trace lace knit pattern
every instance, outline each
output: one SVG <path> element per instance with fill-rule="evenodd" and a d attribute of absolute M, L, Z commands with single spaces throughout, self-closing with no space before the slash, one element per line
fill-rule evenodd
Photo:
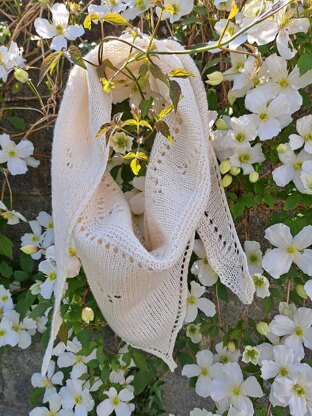
<path fill-rule="evenodd" d="M 113 95 L 104 93 L 94 67 L 88 64 L 88 71 L 75 67 L 71 72 L 61 105 L 54 133 L 52 161 L 52 199 L 55 233 L 57 276 L 55 303 L 50 340 L 43 363 L 42 372 L 46 371 L 50 359 L 54 341 L 61 323 L 59 310 L 65 284 L 70 241 L 74 241 L 91 289 L 105 319 L 118 336 L 134 347 L 147 351 L 163 359 L 173 371 L 176 365 L 172 357 L 175 340 L 184 320 L 187 296 L 187 273 L 196 230 L 204 243 L 209 261 L 223 282 L 246 304 L 252 301 L 254 286 L 248 271 L 246 258 L 237 236 L 220 180 L 217 161 L 208 140 L 209 133 L 206 94 L 198 71 L 192 59 L 185 55 L 163 55 L 157 62 L 163 71 L 168 72 L 178 67 L 196 74 L 195 78 L 179 80 L 183 96 L 176 113 L 171 114 L 166 119 L 174 137 L 173 145 L 160 134 L 156 135 L 147 170 L 145 192 L 144 241 L 133 224 L 129 206 L 123 194 L 106 169 L 108 153 L 104 137 L 94 138 L 101 125 L 110 121 Z M 105 44 L 103 56 L 115 64 L 126 58 L 130 47 L 116 40 Z M 156 41 L 156 48 L 171 50 L 181 49 L 180 45 L 172 41 Z M 166 86 L 158 80 L 154 80 L 159 94 L 164 97 L 169 96 Z M 87 55 L 87 59 L 97 63 L 97 47 Z M 143 47 L 148 43 L 146 39 L 136 41 Z"/>

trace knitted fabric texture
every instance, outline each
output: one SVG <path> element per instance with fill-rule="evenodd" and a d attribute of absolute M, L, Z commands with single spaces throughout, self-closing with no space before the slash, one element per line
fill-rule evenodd
<path fill-rule="evenodd" d="M 162 55 L 156 62 L 164 72 L 168 73 L 175 68 L 183 68 L 197 76 L 179 80 L 183 96 L 177 112 L 169 115 L 166 120 L 174 137 L 174 143 L 170 143 L 161 133 L 156 135 L 147 169 L 145 187 L 144 238 L 133 223 L 129 206 L 122 192 L 111 176 L 107 168 L 109 149 L 104 136 L 95 139 L 101 125 L 110 121 L 115 92 L 108 94 L 104 93 L 95 68 L 89 64 L 87 70 L 75 66 L 71 71 L 55 127 L 52 156 L 52 199 L 55 234 L 57 277 L 55 292 L 55 302 L 50 339 L 43 362 L 42 373 L 46 372 L 55 340 L 61 324 L 60 307 L 64 292 L 70 245 L 75 245 L 94 296 L 106 320 L 116 334 L 129 344 L 162 358 L 172 371 L 176 366 L 172 356 L 176 337 L 183 323 L 187 304 L 187 273 L 196 230 L 204 244 L 209 262 L 224 283 L 245 303 L 251 303 L 255 287 L 248 271 L 246 257 L 238 239 L 220 180 L 218 165 L 209 139 L 208 110 L 205 89 L 193 60 L 187 55 Z M 120 67 L 129 54 L 129 46 L 119 41 L 112 41 L 104 44 L 103 57 L 109 59 L 115 67 Z M 183 49 L 175 41 L 154 41 L 158 50 L 174 50 Z M 153 79 L 154 88 L 160 97 L 168 98 L 168 89 L 161 81 Z M 98 65 L 98 49 L 94 48 L 85 58 Z M 147 46 L 147 39 L 136 40 L 141 47 Z"/>

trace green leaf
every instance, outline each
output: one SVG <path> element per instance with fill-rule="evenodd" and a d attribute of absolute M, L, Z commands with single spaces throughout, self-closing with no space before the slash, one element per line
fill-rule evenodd
<path fill-rule="evenodd" d="M 160 67 L 155 64 L 150 64 L 149 67 L 151 73 L 154 78 L 158 79 L 164 83 L 168 86 L 169 86 L 169 82 L 165 74 L 164 75 L 160 68 Z"/>
<path fill-rule="evenodd" d="M 11 266 L 6 262 L 5 261 L 1 261 L 0 266 L 0 275 L 1 275 L 6 278 L 10 278 L 12 276 L 13 270 Z"/>
<path fill-rule="evenodd" d="M 302 198 L 302 194 L 298 193 L 300 192 L 296 192 L 286 198 L 284 202 L 284 210 L 288 211 L 293 209 L 301 202 Z"/>
<path fill-rule="evenodd" d="M 101 380 L 103 381 L 104 385 L 108 382 L 110 374 L 110 369 L 108 365 L 104 365 L 101 371 Z"/>
<path fill-rule="evenodd" d="M 92 332 L 90 329 L 86 328 L 82 330 L 76 335 L 82 346 L 82 348 L 84 348 L 89 344 L 92 333 Z"/>
<path fill-rule="evenodd" d="M 39 402 L 45 391 L 45 388 L 43 387 L 41 388 L 36 388 L 32 389 L 32 390 L 29 395 L 29 400 L 30 404 L 34 405 L 38 403 L 40 403 Z"/>
<path fill-rule="evenodd" d="M 21 253 L 20 260 L 19 258 L 19 263 L 23 271 L 30 273 L 33 271 L 34 267 L 34 261 L 31 257 L 31 256 L 24 254 L 26 253 Z"/>
<path fill-rule="evenodd" d="M 104 16 L 103 20 L 111 24 L 128 26 L 130 24 L 127 19 L 124 18 L 124 17 L 117 13 L 108 13 Z"/>
<path fill-rule="evenodd" d="M 30 318 L 35 319 L 44 315 L 44 314 L 49 307 L 51 307 L 51 302 L 47 301 L 44 301 L 35 306 L 35 307 L 32 311 L 30 315 Z"/>
<path fill-rule="evenodd" d="M 13 116 L 7 116 L 7 118 L 14 127 L 19 130 L 25 130 L 27 126 L 25 119 L 15 115 Z"/>
<path fill-rule="evenodd" d="M 25 296 L 18 301 L 15 307 L 15 310 L 22 315 L 23 318 L 33 304 L 37 297 L 37 296 L 31 294 L 30 290 L 29 292 L 26 292 Z"/>
<path fill-rule="evenodd" d="M 151 96 L 151 98 L 147 100 L 142 100 L 139 107 L 141 111 L 141 116 L 143 119 L 147 116 L 152 105 L 153 105 L 154 100 Z"/>
<path fill-rule="evenodd" d="M 89 368 L 98 368 L 99 366 L 99 361 L 96 359 L 92 359 L 94 360 L 91 360 L 86 363 Z"/>
<path fill-rule="evenodd" d="M 20 282 L 25 281 L 28 279 L 29 279 L 29 274 L 23 271 L 14 271 L 13 275 L 15 280 Z"/>
<path fill-rule="evenodd" d="M 139 370 L 135 375 L 134 377 L 133 384 L 135 391 L 136 394 L 139 394 L 143 392 L 146 387 L 150 384 L 153 379 L 150 373 L 146 372 L 142 370 Z"/>
<path fill-rule="evenodd" d="M 308 71 L 312 69 L 312 54 L 306 54 L 299 57 L 297 64 L 299 68 L 300 74 L 301 76 L 307 72 Z"/>
<path fill-rule="evenodd" d="M 68 49 L 71 59 L 74 64 L 79 66 L 83 68 L 83 69 L 87 69 L 86 65 L 84 61 L 81 53 L 79 49 L 74 45 L 70 45 Z"/>
<path fill-rule="evenodd" d="M 156 123 L 155 122 L 155 127 L 157 131 L 158 132 L 159 132 L 165 137 L 172 143 L 174 142 L 173 137 L 171 136 L 169 127 L 165 121 L 161 120 Z"/>
<path fill-rule="evenodd" d="M 196 75 L 188 71 L 183 68 L 176 68 L 170 72 L 169 75 L 170 78 L 181 78 L 196 77 Z"/>
<path fill-rule="evenodd" d="M 13 257 L 13 243 L 10 239 L 5 236 L 0 234 L 0 255 L 2 255 L 11 258 Z"/>
<path fill-rule="evenodd" d="M 138 351 L 133 351 L 132 356 L 135 364 L 137 368 L 144 371 L 149 372 L 149 369 L 146 358 L 144 354 Z"/>
<path fill-rule="evenodd" d="M 181 98 L 181 94 L 182 94 L 181 88 L 178 82 L 174 80 L 170 80 L 169 83 L 170 87 L 169 88 L 169 95 L 173 105 L 175 113 L 177 110 L 178 104 Z"/>

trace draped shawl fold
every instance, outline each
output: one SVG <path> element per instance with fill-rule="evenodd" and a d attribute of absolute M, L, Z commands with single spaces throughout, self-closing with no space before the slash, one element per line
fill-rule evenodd
<path fill-rule="evenodd" d="M 246 258 L 237 236 L 220 180 L 218 165 L 209 139 L 208 110 L 205 89 L 193 60 L 187 55 L 162 55 L 154 60 L 164 72 L 168 73 L 175 68 L 183 68 L 197 76 L 179 80 L 183 96 L 177 112 L 169 115 L 166 120 L 174 137 L 174 143 L 170 143 L 161 133 L 156 135 L 147 169 L 145 187 L 144 239 L 133 222 L 128 203 L 107 169 L 109 150 L 104 136 L 95 138 L 102 124 L 110 122 L 114 92 L 106 94 L 103 90 L 94 66 L 87 64 L 87 71 L 75 65 L 71 71 L 64 94 L 55 126 L 52 155 L 52 201 L 55 232 L 57 275 L 55 294 L 55 302 L 50 339 L 43 362 L 42 371 L 46 372 L 55 340 L 61 324 L 60 307 L 65 285 L 70 243 L 74 242 L 93 294 L 106 320 L 116 334 L 129 344 L 162 358 L 173 371 L 176 365 L 172 357 L 175 340 L 184 320 L 187 300 L 187 273 L 196 230 L 203 241 L 209 262 L 224 283 L 246 304 L 252 301 L 254 286 L 248 270 Z M 119 67 L 129 54 L 129 46 L 118 41 L 111 41 L 104 44 L 103 56 Z M 158 50 L 177 50 L 182 48 L 178 43 L 168 40 L 154 42 Z M 167 86 L 154 78 L 154 86 L 159 96 L 168 97 Z M 98 49 L 94 48 L 86 57 L 90 61 L 97 64 Z M 147 46 L 147 39 L 136 40 L 141 47 Z"/>

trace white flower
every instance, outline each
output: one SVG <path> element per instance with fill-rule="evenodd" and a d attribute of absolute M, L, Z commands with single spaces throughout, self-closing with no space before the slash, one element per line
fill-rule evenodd
<path fill-rule="evenodd" d="M 261 364 L 262 364 L 261 371 L 261 377 L 265 380 L 271 379 L 277 377 L 287 377 L 292 374 L 294 370 L 298 367 L 298 361 L 295 356 L 293 351 L 284 345 L 278 345 L 273 347 L 273 351 L 274 359 L 272 360 L 263 360 Z"/>
<path fill-rule="evenodd" d="M 236 146 L 235 153 L 230 158 L 230 162 L 232 167 L 241 168 L 246 176 L 254 171 L 252 164 L 257 163 L 264 162 L 265 158 L 261 148 L 260 142 L 252 147 L 248 141 L 240 146 Z"/>
<path fill-rule="evenodd" d="M 238 118 L 234 117 L 231 118 L 230 124 L 233 130 L 229 132 L 232 136 L 237 146 L 242 145 L 242 144 L 247 142 L 252 141 L 256 138 L 257 134 L 257 130 L 255 126 L 248 116 L 245 115 Z"/>
<path fill-rule="evenodd" d="M 252 415 L 254 414 L 253 405 L 249 397 L 254 397 L 259 398 L 263 396 L 263 393 L 260 385 L 254 376 L 249 377 L 244 381 L 242 371 L 237 363 L 228 363 L 223 365 L 217 379 L 213 380 L 211 384 L 211 396 L 214 401 L 227 400 L 228 407 L 233 406 L 236 411 L 241 411 L 241 414 Z"/>
<path fill-rule="evenodd" d="M 275 14 L 273 19 L 267 19 L 254 27 L 248 31 L 248 41 L 251 43 L 255 42 L 259 45 L 270 43 L 276 38 L 276 44 L 279 54 L 286 59 L 291 59 L 296 53 L 296 51 L 289 48 L 290 39 L 289 35 L 295 34 L 301 32 L 307 32 L 310 26 L 309 19 L 305 18 L 294 18 L 295 11 L 285 7 Z"/>
<path fill-rule="evenodd" d="M 302 167 L 300 178 L 302 182 L 304 188 L 303 193 L 312 194 L 312 160 L 308 160 L 303 162 Z"/>
<path fill-rule="evenodd" d="M 261 140 L 269 140 L 278 135 L 283 127 L 287 126 L 291 121 L 290 112 L 290 108 L 285 95 L 281 94 L 272 100 L 271 97 L 257 89 L 251 91 L 246 95 L 245 102 L 245 108 L 255 114 L 248 115 L 258 129 L 258 135 Z"/>
<path fill-rule="evenodd" d="M 53 50 L 59 51 L 63 48 L 67 49 L 67 40 L 74 40 L 78 37 L 84 35 L 84 30 L 82 26 L 77 24 L 73 25 L 68 25 L 69 16 L 69 12 L 64 4 L 59 3 L 55 3 L 51 8 L 52 18 L 52 24 L 46 19 L 41 18 L 37 18 L 34 23 L 35 28 L 38 34 L 44 39 L 53 39 L 50 48 Z"/>
<path fill-rule="evenodd" d="M 151 7 L 152 3 L 151 0 L 132 0 L 128 1 L 128 8 L 123 14 L 124 17 L 129 20 L 133 20 L 134 19 L 139 15 Z"/>
<path fill-rule="evenodd" d="M 43 237 L 42 233 L 42 229 L 38 221 L 34 220 L 33 221 L 29 221 L 29 224 L 32 231 L 32 233 L 28 233 L 24 234 L 21 238 L 21 244 L 22 246 L 33 245 L 38 247 L 39 248 L 41 244 Z M 41 248 L 39 251 L 34 254 L 30 256 L 35 260 L 41 259 L 40 258 L 42 254 Z"/>
<path fill-rule="evenodd" d="M 13 347 L 17 345 L 18 341 L 18 335 L 13 329 L 13 322 L 5 317 L 4 316 L 0 322 L 0 347 L 1 347 L 5 345 L 9 345 Z"/>
<path fill-rule="evenodd" d="M 223 346 L 223 342 L 220 342 L 215 345 L 216 354 L 214 354 L 214 362 L 217 363 L 225 364 L 231 362 L 237 362 L 241 354 L 239 350 L 235 349 L 232 353 L 227 347 L 228 346 Z"/>
<path fill-rule="evenodd" d="M 213 3 L 217 10 L 221 10 L 230 11 L 232 6 L 232 0 L 214 0 Z"/>
<path fill-rule="evenodd" d="M 77 380 L 72 380 L 70 379 L 66 381 L 66 386 L 61 388 L 59 393 L 61 397 L 61 402 L 63 409 L 70 410 L 74 409 L 75 416 L 87 416 L 90 411 L 94 408 L 94 401 L 88 389 L 84 388 L 81 382 Z"/>
<path fill-rule="evenodd" d="M 182 371 L 182 375 L 188 377 L 188 378 L 197 377 L 197 380 L 195 390 L 198 395 L 205 398 L 210 395 L 210 388 L 212 380 L 220 372 L 220 368 L 221 364 L 217 363 L 213 363 L 213 355 L 211 351 L 207 350 L 203 350 L 196 353 L 196 358 L 197 364 L 188 364 L 183 367 Z"/>
<path fill-rule="evenodd" d="M 79 378 L 84 374 L 88 372 L 88 369 L 86 363 L 91 360 L 96 358 L 96 350 L 94 350 L 87 356 L 79 355 L 79 352 L 82 348 L 81 344 L 76 337 L 72 341 L 68 341 L 66 345 L 66 351 L 60 354 L 58 358 L 57 363 L 59 367 L 73 367 L 70 374 L 73 379 Z"/>
<path fill-rule="evenodd" d="M 115 152 L 123 154 L 127 151 L 130 151 L 132 147 L 133 138 L 123 132 L 116 132 L 116 133 L 110 136 L 109 143 Z"/>
<path fill-rule="evenodd" d="M 241 54 L 237 54 L 232 53 L 231 56 L 232 67 L 228 70 L 224 72 L 225 79 L 233 81 L 233 85 L 230 91 L 230 94 L 237 98 L 245 96 L 248 91 L 262 84 L 268 80 L 268 73 L 267 69 L 264 64 L 256 71 L 257 67 L 255 58 Z"/>
<path fill-rule="evenodd" d="M 301 307 L 294 314 L 293 318 L 288 317 L 283 315 L 276 315 L 272 321 L 269 326 L 273 333 L 279 336 L 284 336 L 284 343 L 286 347 L 293 350 L 295 355 L 296 359 L 301 360 L 304 356 L 304 350 L 303 345 L 307 348 L 312 349 L 312 309 Z"/>
<path fill-rule="evenodd" d="M 290 141 L 289 142 L 291 149 L 294 150 L 298 149 L 304 146 L 304 149 L 307 153 L 312 154 L 312 115 L 308 115 L 297 120 L 296 125 L 296 129 L 299 134 L 293 134 L 289 136 Z"/>
<path fill-rule="evenodd" d="M 101 0 L 101 5 L 97 5 L 91 4 L 88 8 L 88 12 L 89 14 L 94 13 L 98 15 L 102 19 L 106 14 L 111 13 L 119 13 L 125 10 L 129 2 L 130 1 L 120 0 Z"/>
<path fill-rule="evenodd" d="M 21 214 L 18 212 L 14 210 L 8 210 L 8 209 L 4 203 L 0 200 L 0 211 L 2 211 L 0 214 L 0 216 L 4 218 L 7 222 L 8 225 L 15 225 L 19 223 L 20 221 L 21 220 L 25 222 L 27 222 L 26 218 Z"/>
<path fill-rule="evenodd" d="M 75 277 L 79 274 L 81 266 L 81 264 L 80 260 L 77 255 L 76 249 L 72 244 L 69 249 L 68 256 L 67 277 L 70 278 Z M 56 256 L 55 247 L 56 246 L 52 245 L 46 249 L 45 255 L 46 259 L 49 259 L 55 261 Z"/>
<path fill-rule="evenodd" d="M 304 193 L 305 189 L 301 179 L 303 162 L 311 160 L 311 155 L 304 150 L 300 150 L 299 154 L 295 154 L 290 148 L 289 145 L 285 145 L 287 150 L 278 153 L 279 158 L 283 164 L 277 168 L 272 171 L 272 175 L 274 180 L 277 185 L 283 187 L 287 185 L 292 180 L 298 191 Z"/>
<path fill-rule="evenodd" d="M 255 365 L 257 366 L 260 355 L 260 353 L 256 347 L 253 347 L 248 345 L 247 347 L 246 345 L 243 353 L 242 360 L 244 363 L 248 363 L 250 362 Z"/>
<path fill-rule="evenodd" d="M 45 233 L 44 238 L 42 243 L 44 247 L 50 247 L 54 242 L 54 228 L 52 216 L 46 212 L 42 211 L 41 211 L 36 218 L 40 225 L 45 229 Z"/>
<path fill-rule="evenodd" d="M 103 393 L 109 397 L 103 401 L 97 406 L 96 411 L 98 416 L 106 416 L 110 415 L 114 410 L 117 416 L 130 416 L 134 408 L 134 404 L 128 403 L 134 398 L 133 392 L 127 389 L 123 389 L 118 393 L 114 387 L 112 387 L 107 391 Z"/>
<path fill-rule="evenodd" d="M 20 141 L 17 145 L 12 139 L 11 141 L 9 135 L 5 134 L 0 134 L 0 144 L 1 148 L 0 153 L 0 163 L 7 163 L 7 167 L 9 171 L 13 175 L 17 175 L 26 173 L 28 169 L 27 166 L 36 167 L 41 163 L 30 156 L 33 154 L 34 148 L 33 144 L 30 141 L 25 139 Z"/>
<path fill-rule="evenodd" d="M 23 48 L 18 48 L 17 44 L 11 40 L 9 48 L 3 45 L 0 46 L 0 80 L 2 79 L 5 83 L 8 75 L 14 67 L 23 67 L 25 62 L 24 58 L 22 58 Z"/>
<path fill-rule="evenodd" d="M 304 288 L 309 298 L 312 300 L 312 280 L 309 280 L 305 283 Z"/>
<path fill-rule="evenodd" d="M 274 382 L 274 397 L 285 406 L 289 406 L 291 416 L 302 416 L 311 415 L 312 409 L 312 371 L 310 366 L 306 366 L 298 371 L 294 372 L 288 377 L 279 377 Z"/>
<path fill-rule="evenodd" d="M 266 277 L 259 273 L 256 273 L 252 275 L 252 277 L 256 291 L 256 296 L 263 298 L 270 296 L 270 292 L 269 289 L 270 285 L 268 280 Z"/>
<path fill-rule="evenodd" d="M 64 375 L 63 373 L 59 371 L 55 373 L 55 362 L 51 360 L 48 367 L 46 376 L 39 373 L 34 373 L 31 378 L 31 382 L 33 387 L 40 388 L 44 388 L 45 390 L 43 399 L 43 403 L 49 401 L 51 397 L 57 392 L 55 385 L 62 385 L 63 381 Z"/>
<path fill-rule="evenodd" d="M 260 246 L 259 242 L 255 241 L 245 241 L 244 244 L 244 250 L 247 257 L 248 265 L 250 273 L 251 274 L 260 273 L 260 275 L 263 271 L 263 270 L 261 266 L 262 258 L 261 246 Z"/>
<path fill-rule="evenodd" d="M 190 413 L 190 416 L 220 416 L 214 413 L 206 411 L 208 410 L 202 409 L 202 410 L 198 408 L 194 408 Z"/>
<path fill-rule="evenodd" d="M 171 6 L 173 6 L 174 12 L 173 14 L 166 12 L 163 15 L 162 20 L 167 19 L 169 18 L 171 23 L 178 21 L 182 16 L 189 14 L 192 12 L 194 5 L 194 0 L 164 0 L 163 5 L 164 3 L 164 7 Z M 160 14 L 160 10 L 162 10 L 158 7 L 157 6 L 156 11 L 156 12 L 159 17 Z"/>
<path fill-rule="evenodd" d="M 11 295 L 10 291 L 7 289 L 2 285 L 0 285 L 0 312 L 7 311 L 12 310 L 14 306 Z M 0 319 L 2 318 L 1 313 L 0 314 Z"/>
<path fill-rule="evenodd" d="M 193 251 L 200 259 L 194 262 L 191 268 L 191 273 L 198 277 L 201 284 L 205 286 L 212 286 L 217 282 L 218 278 L 217 274 L 209 264 L 207 258 L 207 254 L 203 242 L 199 239 L 195 239 L 194 244 Z"/>
<path fill-rule="evenodd" d="M 200 324 L 188 324 L 186 328 L 186 336 L 190 338 L 193 343 L 197 343 L 201 342 L 202 338 L 202 335 L 200 331 Z"/>
<path fill-rule="evenodd" d="M 208 299 L 200 297 L 205 293 L 205 287 L 204 287 L 193 281 L 191 283 L 191 291 L 188 296 L 187 301 L 187 308 L 185 318 L 185 322 L 189 323 L 194 321 L 196 318 L 198 313 L 198 309 L 204 312 L 205 315 L 209 317 L 214 316 L 216 312 L 215 305 Z"/>
<path fill-rule="evenodd" d="M 261 92 L 272 98 L 281 94 L 285 95 L 287 103 L 289 104 L 290 112 L 291 113 L 299 110 L 302 105 L 303 100 L 301 95 L 298 90 L 307 86 L 312 83 L 312 71 L 308 71 L 302 76 L 300 76 L 300 72 L 297 65 L 289 74 L 287 67 L 287 61 L 283 58 L 274 54 L 266 58 L 265 65 L 269 72 L 271 80 L 257 88 Z"/>
<path fill-rule="evenodd" d="M 312 249 L 307 249 L 312 243 L 312 226 L 305 226 L 294 238 L 291 234 L 289 227 L 283 223 L 279 223 L 267 228 L 265 232 L 265 237 L 273 246 L 278 247 L 267 251 L 263 258 L 262 264 L 264 269 L 275 279 L 288 272 L 293 262 L 305 273 L 310 276 L 312 276 Z"/>
<path fill-rule="evenodd" d="M 37 407 L 32 410 L 29 414 L 29 416 L 74 416 L 74 414 L 72 410 L 67 410 L 61 409 L 61 399 L 59 395 L 58 394 L 54 394 L 50 397 L 49 404 L 49 410 L 45 407 Z"/>
<path fill-rule="evenodd" d="M 41 262 L 40 261 L 38 268 L 38 270 L 44 274 L 46 276 L 46 280 L 41 284 L 40 288 L 40 292 L 41 296 L 45 299 L 50 299 L 54 291 L 54 287 L 56 282 L 57 275 L 56 274 L 56 267 L 55 263 L 51 260 L 45 260 Z"/>
<path fill-rule="evenodd" d="M 26 349 L 30 346 L 31 342 L 31 335 L 34 335 L 36 331 L 36 323 L 32 318 L 26 317 L 20 322 L 20 315 L 14 310 L 10 310 L 6 316 L 12 323 L 12 330 L 16 332 L 17 336 L 17 346 L 22 349 Z"/>

